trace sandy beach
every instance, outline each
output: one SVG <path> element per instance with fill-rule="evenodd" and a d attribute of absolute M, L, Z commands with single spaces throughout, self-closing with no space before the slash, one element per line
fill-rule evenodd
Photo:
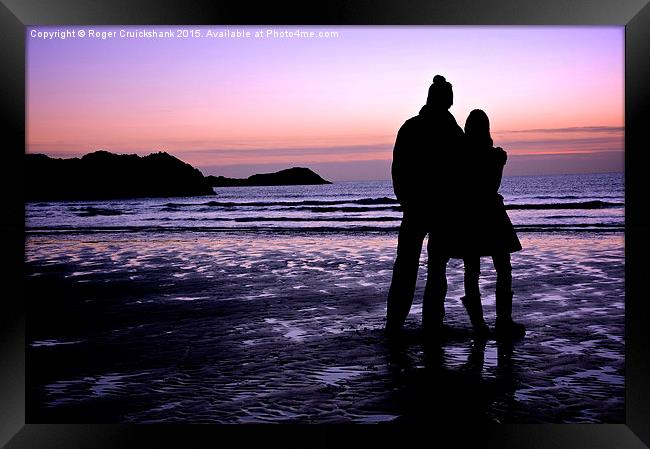
<path fill-rule="evenodd" d="M 27 423 L 62 422 L 348 423 L 405 422 L 440 419 L 509 423 L 624 423 L 624 238 L 621 232 L 520 233 L 524 250 L 513 255 L 514 316 L 528 327 L 526 339 L 513 345 L 474 342 L 462 303 L 462 261 L 451 260 L 448 270 L 449 287 L 445 319 L 449 329 L 440 344 L 427 344 L 420 333 L 421 300 L 425 279 L 426 250 L 423 254 L 416 296 L 403 340 L 388 342 L 383 335 L 386 299 L 395 253 L 396 233 L 203 232 L 29 234 L 26 239 L 25 283 L 27 315 Z M 481 285 L 486 320 L 493 325 L 495 273 L 489 259 L 483 259 Z"/>

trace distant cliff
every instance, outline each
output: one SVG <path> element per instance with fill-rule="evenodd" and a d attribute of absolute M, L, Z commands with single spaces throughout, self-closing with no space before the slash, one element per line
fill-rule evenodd
<path fill-rule="evenodd" d="M 208 176 L 207 178 L 210 184 L 215 187 L 262 186 L 293 185 L 307 185 L 330 184 L 332 182 L 325 180 L 308 168 L 296 167 L 291 168 L 272 173 L 260 174 L 253 175 L 245 179 L 229 178 L 221 176 Z"/>
<path fill-rule="evenodd" d="M 208 181 L 198 169 L 164 152 L 155 153 L 142 157 L 134 154 L 128 155 L 119 155 L 104 151 L 96 151 L 79 158 L 63 159 L 51 158 L 42 154 L 25 154 L 25 195 L 27 201 L 42 200 L 86 200 L 126 198 L 213 195 L 214 191 Z"/>

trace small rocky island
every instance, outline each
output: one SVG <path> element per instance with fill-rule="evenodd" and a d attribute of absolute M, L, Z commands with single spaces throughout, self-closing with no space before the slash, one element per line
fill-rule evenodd
<path fill-rule="evenodd" d="M 332 183 L 324 179 L 310 169 L 301 167 L 294 167 L 272 173 L 256 174 L 244 179 L 232 178 L 228 178 L 221 176 L 208 176 L 207 178 L 210 184 L 214 187 L 231 187 L 254 186 L 302 185 L 309 185 L 330 184 Z"/>
<path fill-rule="evenodd" d="M 165 152 L 157 152 L 143 157 L 133 154 L 116 154 L 101 150 L 87 154 L 80 158 L 60 159 L 41 154 L 25 154 L 25 201 L 71 200 L 92 200 L 149 197 L 197 196 L 216 194 L 209 182 L 198 169 Z"/>
<path fill-rule="evenodd" d="M 80 158 L 52 158 L 43 154 L 25 154 L 25 201 L 96 200 L 155 197 L 170 197 L 215 195 L 214 187 L 332 184 L 309 169 L 296 167 L 273 173 L 257 174 L 244 179 L 227 178 L 222 176 L 205 176 L 196 168 L 165 152 L 156 152 L 143 157 L 133 154 L 116 154 L 101 150 L 84 155 Z"/>

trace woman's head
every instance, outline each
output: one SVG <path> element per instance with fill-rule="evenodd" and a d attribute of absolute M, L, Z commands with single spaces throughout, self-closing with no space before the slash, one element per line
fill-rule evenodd
<path fill-rule="evenodd" d="M 473 142 L 481 144 L 487 144 L 492 146 L 493 142 L 490 133 L 490 127 L 488 115 L 482 110 L 476 109 L 471 111 L 465 123 L 464 131 L 466 136 Z"/>

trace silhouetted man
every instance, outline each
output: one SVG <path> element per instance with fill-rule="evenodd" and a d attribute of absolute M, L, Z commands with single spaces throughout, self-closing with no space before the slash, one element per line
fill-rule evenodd
<path fill-rule="evenodd" d="M 393 152 L 392 175 L 394 192 L 403 209 L 403 217 L 399 232 L 396 259 L 394 265 L 392 282 L 388 293 L 386 330 L 390 333 L 401 329 L 411 307 L 416 284 L 419 260 L 424 238 L 428 233 L 428 276 L 423 299 L 422 323 L 425 331 L 435 333 L 441 329 L 444 315 L 444 301 L 447 291 L 446 266 L 454 246 L 457 220 L 458 196 L 457 176 L 463 132 L 448 109 L 454 104 L 452 87 L 443 76 L 436 75 L 428 92 L 427 102 L 418 115 L 407 120 L 399 130 Z"/>

